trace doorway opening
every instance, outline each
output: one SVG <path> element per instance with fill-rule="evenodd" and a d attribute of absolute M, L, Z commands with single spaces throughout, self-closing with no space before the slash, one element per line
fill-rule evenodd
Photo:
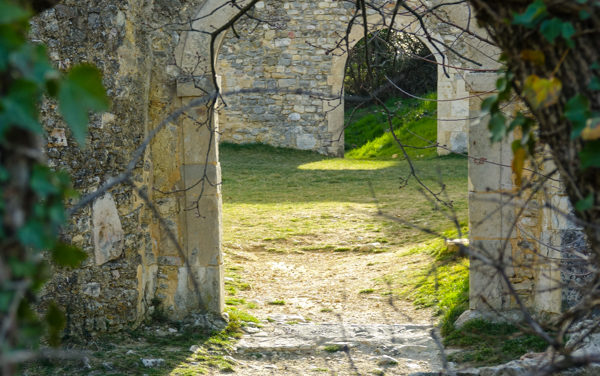
<path fill-rule="evenodd" d="M 344 135 L 346 156 L 350 158 L 365 159 L 409 158 L 414 159 L 431 158 L 437 156 L 437 109 L 438 67 L 435 56 L 421 40 L 413 35 L 388 29 L 383 29 L 374 32 L 359 40 L 349 52 L 346 64 L 344 80 L 345 104 L 345 126 Z"/>

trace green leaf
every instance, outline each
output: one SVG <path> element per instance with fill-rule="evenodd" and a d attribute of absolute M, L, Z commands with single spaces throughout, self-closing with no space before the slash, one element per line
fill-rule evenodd
<path fill-rule="evenodd" d="M 45 317 L 45 320 L 48 325 L 48 342 L 50 346 L 57 347 L 60 345 L 61 333 L 64 328 L 65 328 L 66 322 L 65 316 L 61 309 L 53 302 L 51 302 L 48 307 Z"/>
<path fill-rule="evenodd" d="M 597 76 L 593 76 L 590 81 L 590 82 L 588 86 L 589 89 L 595 91 L 600 91 L 600 78 Z"/>
<path fill-rule="evenodd" d="M 59 90 L 59 108 L 61 113 L 71 129 L 76 140 L 80 145 L 84 145 L 87 132 L 88 116 L 89 111 L 102 111 L 108 109 L 108 100 L 102 84 L 100 71 L 96 68 L 90 65 L 81 65 L 73 68 L 66 76 Z"/>
<path fill-rule="evenodd" d="M 508 79 L 506 76 L 502 76 L 497 80 L 496 85 L 497 90 L 501 92 L 507 90 L 509 83 Z"/>
<path fill-rule="evenodd" d="M 492 115 L 489 122 L 488 127 L 491 133 L 491 141 L 496 142 L 501 141 L 504 137 L 506 133 L 506 118 L 502 113 L 498 112 Z"/>
<path fill-rule="evenodd" d="M 66 216 L 63 204 L 61 200 L 55 200 L 55 202 L 47 207 L 48 217 L 52 223 L 58 226 L 63 225 L 66 220 Z"/>
<path fill-rule="evenodd" d="M 600 167 L 600 141 L 594 141 L 590 142 L 587 142 L 584 147 L 579 154 L 581 162 L 581 167 L 584 169 L 591 167 Z"/>
<path fill-rule="evenodd" d="M 572 38 L 575 35 L 576 31 L 572 23 L 568 22 L 563 22 L 562 27 L 561 34 L 564 39 L 569 47 L 574 48 L 575 44 Z"/>
<path fill-rule="evenodd" d="M 8 261 L 8 263 L 13 274 L 13 277 L 20 278 L 26 278 L 32 276 L 35 272 L 37 268 L 36 263 L 30 260 L 22 261 L 12 256 Z"/>
<path fill-rule="evenodd" d="M 589 108 L 589 101 L 584 95 L 578 94 L 570 99 L 567 103 L 565 107 L 565 117 L 573 124 L 574 128 L 571 134 L 572 139 L 579 137 L 586 125 L 587 121 L 591 114 Z"/>
<path fill-rule="evenodd" d="M 498 98 L 496 95 L 492 95 L 484 100 L 481 105 L 482 116 L 483 115 L 489 114 L 491 113 L 497 111 L 498 105 Z"/>
<path fill-rule="evenodd" d="M 46 198 L 50 195 L 58 194 L 59 190 L 52 182 L 52 176 L 53 174 L 49 168 L 45 166 L 39 165 L 35 165 L 33 168 L 30 184 L 32 189 L 36 192 L 36 194 L 42 198 Z"/>
<path fill-rule="evenodd" d="M 29 17 L 29 13 L 22 8 L 16 5 L 10 3 L 4 0 L 0 0 L 0 25 L 12 23 L 18 21 L 24 21 Z"/>
<path fill-rule="evenodd" d="M 579 13 L 579 18 L 582 20 L 586 20 L 590 18 L 591 16 L 591 14 L 586 10 L 581 10 Z"/>
<path fill-rule="evenodd" d="M 58 77 L 58 72 L 56 72 L 48 60 L 46 50 L 43 45 L 35 45 L 27 43 L 27 44 L 22 45 L 20 49 L 11 54 L 10 59 L 10 64 L 20 71 L 24 79 L 35 82 L 41 89 L 46 83 L 46 79 L 52 77 Z"/>
<path fill-rule="evenodd" d="M 581 212 L 583 212 L 593 207 L 594 201 L 594 197 L 593 193 L 590 193 L 587 197 L 583 199 L 578 201 L 575 205 L 575 209 Z"/>
<path fill-rule="evenodd" d="M 8 93 L 4 98 L 0 100 L 0 128 L 4 128 L 7 126 L 17 126 L 36 133 L 42 133 L 42 128 L 38 121 L 38 111 L 36 106 L 37 102 L 41 95 L 37 87 L 33 82 L 22 80 L 16 80 L 9 89 Z"/>
<path fill-rule="evenodd" d="M 30 220 L 22 227 L 18 231 L 17 235 L 19 240 L 23 245 L 31 247 L 37 250 L 41 250 L 49 248 L 54 244 L 53 238 L 48 234 L 48 230 L 46 225 L 36 220 Z"/>
<path fill-rule="evenodd" d="M 14 292 L 8 291 L 1 291 L 0 289 L 0 312 L 7 312 L 11 304 L 14 294 Z"/>
<path fill-rule="evenodd" d="M 528 6 L 524 13 L 520 14 L 514 14 L 512 23 L 516 25 L 522 25 L 529 28 L 533 28 L 548 15 L 547 9 L 545 4 L 543 0 L 537 0 Z"/>
<path fill-rule="evenodd" d="M 556 38 L 561 34 L 563 23 L 559 18 L 553 18 L 548 20 L 543 21 L 540 26 L 540 31 L 545 38 L 552 44 L 554 44 Z"/>
<path fill-rule="evenodd" d="M 52 258 L 55 263 L 61 266 L 73 268 L 79 267 L 81 263 L 87 258 L 87 254 L 77 247 L 60 242 L 55 245 L 55 246 L 52 250 Z"/>

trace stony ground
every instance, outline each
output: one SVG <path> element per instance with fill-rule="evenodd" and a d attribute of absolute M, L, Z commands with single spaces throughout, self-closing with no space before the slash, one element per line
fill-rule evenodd
<path fill-rule="evenodd" d="M 431 335 L 433 320 L 429 310 L 416 310 L 410 302 L 391 299 L 391 295 L 371 292 L 384 290 L 386 286 L 380 278 L 394 269 L 410 267 L 411 263 L 422 262 L 419 258 L 403 258 L 404 265 L 398 265 L 398 255 L 402 250 L 394 252 L 338 252 L 324 251 L 278 253 L 260 250 L 230 250 L 226 256 L 233 262 L 243 263 L 244 268 L 237 273 L 252 287 L 235 295 L 256 307 L 250 312 L 261 320 L 261 324 L 245 328 L 246 333 L 237 345 L 233 357 L 236 361 L 235 373 L 239 375 L 302 375 L 319 374 L 342 375 L 401 375 L 441 369 L 439 350 Z"/>

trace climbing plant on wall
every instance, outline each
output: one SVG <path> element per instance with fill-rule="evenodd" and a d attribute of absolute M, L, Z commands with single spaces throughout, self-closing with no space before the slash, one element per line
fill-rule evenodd
<path fill-rule="evenodd" d="M 67 173 L 50 169 L 45 164 L 41 145 L 44 131 L 39 121 L 38 106 L 44 98 L 57 101 L 59 110 L 75 138 L 82 147 L 85 143 L 89 111 L 99 111 L 107 108 L 108 102 L 102 85 L 100 72 L 90 65 L 78 65 L 64 75 L 55 69 L 48 60 L 44 46 L 27 40 L 28 23 L 33 12 L 9 0 L 0 0 L 0 217 L 3 223 L 0 227 L 0 365 L 4 375 L 15 373 L 15 362 L 35 357 L 41 336 L 45 336 L 49 345 L 57 345 L 64 325 L 64 315 L 56 305 L 50 303 L 41 319 L 31 307 L 36 295 L 49 275 L 49 267 L 46 258 L 51 258 L 58 267 L 77 267 L 86 256 L 82 251 L 59 240 L 60 229 L 66 222 L 65 201 L 75 195 Z"/>
<path fill-rule="evenodd" d="M 478 10 L 478 18 L 486 26 L 503 51 L 507 69 L 497 83 L 497 94 L 483 102 L 482 110 L 490 115 L 489 127 L 493 140 L 500 140 L 508 133 L 518 129 L 519 138 L 513 144 L 514 158 L 513 169 L 520 184 L 525 159 L 532 156 L 536 138 L 549 146 L 555 163 L 559 169 L 569 195 L 582 222 L 591 225 L 585 226 L 592 248 L 596 266 L 600 261 L 600 234 L 594 224 L 600 223 L 600 183 L 598 179 L 600 164 L 600 24 L 597 14 L 600 9 L 600 2 L 592 0 L 560 1 L 550 1 L 536 0 L 532 2 L 507 5 L 471 0 Z M 517 93 L 527 105 L 527 111 L 519 111 L 511 122 L 500 110 L 502 103 L 508 101 L 512 91 Z"/>

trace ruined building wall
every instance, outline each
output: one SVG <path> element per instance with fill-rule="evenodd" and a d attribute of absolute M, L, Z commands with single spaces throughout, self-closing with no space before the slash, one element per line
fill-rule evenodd
<path fill-rule="evenodd" d="M 139 144 L 155 127 L 163 125 L 134 171 L 132 180 L 142 195 L 127 185 L 119 185 L 74 216 L 65 232 L 65 239 L 81 247 L 90 256 L 78 270 L 57 270 L 44 292 L 41 300 L 54 299 L 67 311 L 69 334 L 77 335 L 133 327 L 158 307 L 175 320 L 196 311 L 223 311 L 223 275 L 220 171 L 217 124 L 231 125 L 242 138 L 253 134 L 288 146 L 335 154 L 341 152 L 342 143 L 330 143 L 343 123 L 343 104 L 296 93 L 298 89 L 340 94 L 346 57 L 341 54 L 326 55 L 320 47 L 329 47 L 345 29 L 347 7 L 340 1 L 312 2 L 308 0 L 259 2 L 258 11 L 273 15 L 274 24 L 260 25 L 257 39 L 247 38 L 235 45 L 226 41 L 221 66 L 252 71 L 252 81 L 242 82 L 245 76 L 221 75 L 224 89 L 285 89 L 289 93 L 243 94 L 224 100 L 244 106 L 238 114 L 222 113 L 218 124 L 210 122 L 211 109 L 201 103 L 185 110 L 183 115 L 166 123 L 161 120 L 177 109 L 203 97 L 215 89 L 210 78 L 209 32 L 228 21 L 236 11 L 234 7 L 221 7 L 223 0 L 90 0 L 82 1 L 68 0 L 41 15 L 32 24 L 32 38 L 47 44 L 51 58 L 62 71 L 79 62 L 90 62 L 101 68 L 112 106 L 108 112 L 93 116 L 86 149 L 78 149 L 52 103 L 47 101 L 40 109 L 49 138 L 46 150 L 50 166 L 70 171 L 76 188 L 85 195 L 123 171 Z M 510 224 L 515 217 L 515 206 L 500 206 L 505 200 L 503 193 L 512 192 L 510 140 L 490 146 L 487 128 L 476 119 L 461 125 L 469 128 L 469 190 L 470 232 L 473 243 L 495 254 L 505 251 L 520 258 L 520 236 Z M 467 98 L 448 110 L 448 115 L 478 119 L 482 99 L 494 90 L 495 75 L 487 73 L 466 75 L 459 69 L 448 69 L 451 78 L 445 98 Z M 500 280 L 473 261 L 471 271 L 471 308 L 476 309 L 509 309 L 514 306 Z M 553 312 L 560 308 L 561 293 L 548 299 L 536 286 L 543 286 L 544 271 L 538 269 L 531 276 L 517 273 L 512 277 L 533 280 L 519 286 L 519 292 L 535 296 L 528 302 Z M 456 51 L 493 68 L 496 51 L 480 51 L 476 40 L 452 43 Z M 554 217 L 549 213 L 538 211 L 532 218 L 533 226 L 540 226 L 542 240 Z M 447 17 L 464 26 L 468 21 L 464 6 L 446 7 Z M 453 38 L 459 31 L 431 25 L 438 38 Z M 566 241 L 570 230 L 559 223 L 555 228 L 560 237 L 550 239 L 554 244 Z M 188 17 L 195 17 L 193 28 L 204 32 L 186 32 Z M 501 251 L 498 245 L 508 237 L 509 248 Z M 460 58 L 447 54 L 452 65 L 460 64 Z M 142 194 L 155 204 L 153 209 L 144 203 Z M 285 133 L 274 132 L 277 125 L 284 125 Z M 154 209 L 163 219 L 162 225 L 153 214 Z M 253 30 L 242 27 L 238 31 L 246 34 Z M 489 213 L 497 213 L 488 221 L 484 220 Z M 171 232 L 177 243 L 168 238 Z"/>
<path fill-rule="evenodd" d="M 251 19 L 243 19 L 236 28 L 236 33 L 228 32 L 219 51 L 217 66 L 223 92 L 234 94 L 226 95 L 220 108 L 219 121 L 222 141 L 238 143 L 263 143 L 275 146 L 315 151 L 323 154 L 344 155 L 344 103 L 341 99 L 346 59 L 344 35 L 355 8 L 352 2 L 296 0 L 292 1 L 262 1 L 257 3 L 255 14 L 259 19 L 269 21 L 264 23 Z M 468 98 L 461 72 L 449 68 L 444 70 L 440 64 L 438 71 L 438 116 L 443 120 L 438 123 L 438 142 L 449 147 L 439 149 L 439 154 L 447 154 L 451 151 L 465 153 L 467 148 Z M 431 59 L 443 62 L 438 52 L 429 44 L 418 23 L 409 17 L 398 17 L 397 26 L 414 33 L 428 46 L 434 55 Z M 363 37 L 362 28 L 355 27 L 349 40 L 350 48 Z M 370 28 L 374 31 L 384 26 L 373 11 Z M 234 92 L 263 88 L 272 92 L 245 92 L 239 95 Z M 457 34 L 451 31 L 444 37 L 451 44 Z M 312 95 L 294 94 L 295 90 L 311 91 Z"/>
<path fill-rule="evenodd" d="M 270 1 L 258 2 L 256 12 L 260 18 L 270 21 L 259 25 L 253 20 L 245 19 L 236 30 L 239 37 L 229 32 L 219 53 L 218 70 L 224 92 L 251 88 L 272 89 L 272 93 L 255 93 L 225 96 L 225 104 L 220 113 L 221 140 L 239 143 L 259 142 L 277 146 L 316 151 L 325 154 L 343 154 L 343 135 L 328 126 L 325 97 L 339 96 L 342 92 L 334 93 L 330 77 L 332 66 L 333 56 L 326 53 L 327 49 L 332 49 L 339 40 L 354 6 L 351 2 L 298 0 L 288 2 Z M 297 89 L 314 92 L 314 96 L 292 93 Z M 344 105 L 339 101 L 331 101 L 333 105 Z M 341 142 L 336 142 L 342 136 Z"/>
<path fill-rule="evenodd" d="M 32 23 L 31 38 L 45 43 L 52 61 L 62 72 L 79 63 L 90 63 L 102 70 L 104 83 L 111 102 L 108 112 L 91 117 L 89 136 L 85 148 L 79 148 L 71 136 L 67 126 L 57 114 L 56 104 L 47 100 L 41 108 L 43 124 L 49 137 L 45 150 L 50 166 L 66 170 L 72 175 L 74 187 L 83 195 L 94 191 L 112 177 L 124 171 L 134 152 L 150 129 L 179 104 L 174 99 L 176 72 L 164 68 L 174 63 L 173 51 L 181 31 L 155 28 L 159 24 L 175 22 L 186 16 L 187 9 L 196 9 L 198 1 L 88 0 L 67 0 L 38 16 Z M 88 255 L 81 268 L 75 270 L 57 269 L 42 293 L 42 309 L 47 299 L 54 299 L 67 313 L 67 334 L 80 335 L 101 331 L 113 331 L 137 325 L 152 309 L 152 300 L 156 295 L 156 289 L 168 281 L 162 266 L 171 262 L 160 254 L 161 237 L 156 220 L 142 200 L 129 185 L 119 185 L 74 215 L 64 233 L 64 239 L 82 248 Z M 160 140 L 145 153 L 145 159 L 135 167 L 132 181 L 152 199 L 155 175 L 161 179 L 164 175 L 161 170 L 168 162 L 156 155 L 172 155 L 176 145 L 160 144 Z M 152 161 L 153 154 L 158 163 L 157 173 Z"/>

